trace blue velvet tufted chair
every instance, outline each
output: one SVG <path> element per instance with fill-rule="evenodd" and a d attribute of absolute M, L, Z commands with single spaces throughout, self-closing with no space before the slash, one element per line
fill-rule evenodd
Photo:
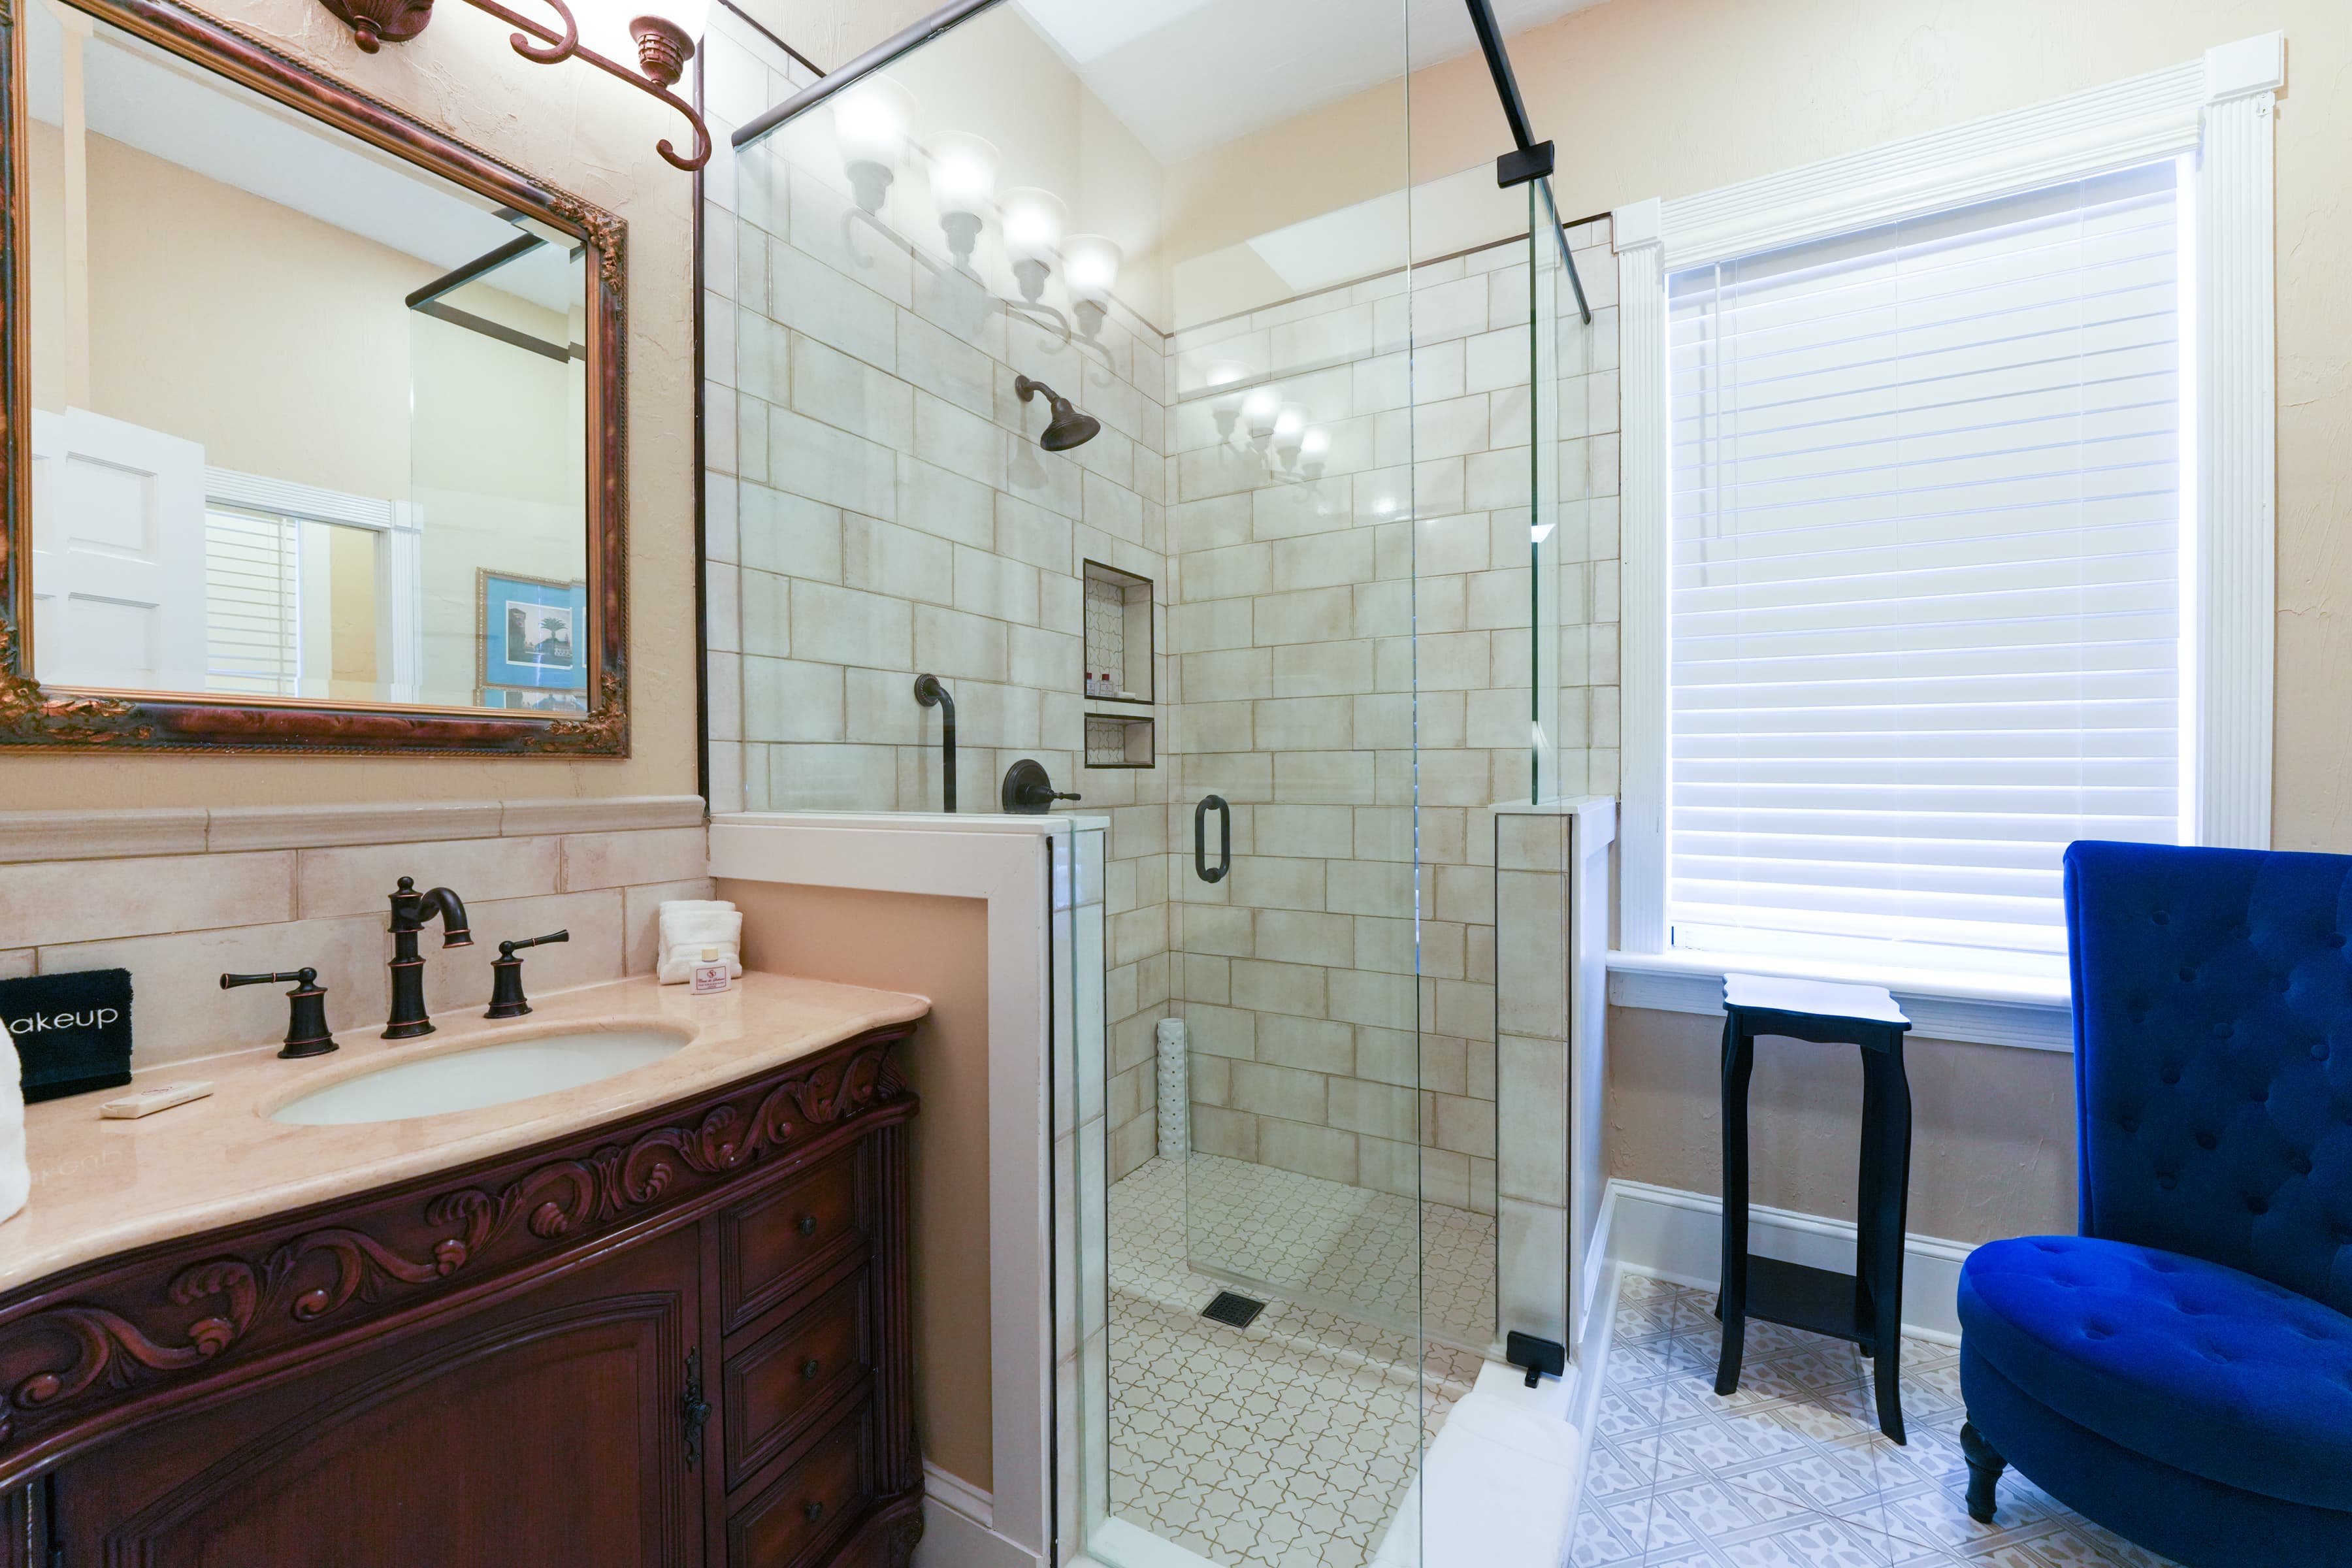
<path fill-rule="evenodd" d="M 2352 858 L 2083 841 L 2065 855 L 2078 1091 L 2081 1235 L 2000 1240 L 1972 1253 L 1959 1283 L 1969 1512 L 1990 1521 L 2003 1464 L 2012 1464 L 2058 1500 L 2128 1539 L 2197 1568 L 2344 1568 L 2352 1559 Z"/>

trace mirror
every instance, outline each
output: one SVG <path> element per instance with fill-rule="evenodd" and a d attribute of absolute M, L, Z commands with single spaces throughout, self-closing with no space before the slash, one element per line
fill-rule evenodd
<path fill-rule="evenodd" d="M 23 59 L 9 212 L 15 321 L 8 634 L 0 738 L 48 742 L 610 752 L 624 748 L 621 638 L 618 385 L 619 223 L 186 12 L 26 0 L 8 34 Z"/>

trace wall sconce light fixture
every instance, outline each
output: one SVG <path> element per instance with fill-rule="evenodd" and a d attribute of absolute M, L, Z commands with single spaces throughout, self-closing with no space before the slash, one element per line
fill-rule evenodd
<path fill-rule="evenodd" d="M 1103 236 L 1072 236 L 1064 246 L 1065 282 L 1075 305 L 1075 312 L 1080 335 L 1091 340 L 1098 337 L 1114 291 L 1123 254 L 1119 247 Z"/>
<path fill-rule="evenodd" d="M 961 132 L 947 132 L 934 139 L 929 147 L 931 192 L 957 267 L 969 270 L 986 216 L 993 205 L 1000 156 L 996 145 L 981 136 Z"/>
<path fill-rule="evenodd" d="M 709 0 L 668 0 L 669 16 L 638 15 L 626 24 L 639 60 L 635 70 L 581 43 L 580 24 L 566 0 L 545 0 L 562 20 L 562 31 L 553 31 L 494 0 L 466 0 L 470 5 L 519 29 L 509 41 L 519 55 L 536 63 L 552 65 L 572 58 L 583 59 L 678 110 L 694 131 L 693 152 L 681 156 L 667 138 L 657 142 L 657 152 L 674 166 L 688 172 L 702 168 L 711 153 L 711 141 L 703 120 L 692 105 L 672 91 L 707 25 Z M 351 27 L 358 47 L 373 55 L 385 42 L 405 42 L 422 34 L 431 19 L 433 0 L 320 0 L 325 8 Z"/>
<path fill-rule="evenodd" d="M 1050 192 L 1036 187 L 1020 187 L 1005 193 L 1003 226 L 1005 249 L 1024 298 L 1034 306 L 1040 300 L 1060 243 L 1067 215 L 1066 205 Z"/>
<path fill-rule="evenodd" d="M 859 206 L 870 216 L 879 212 L 906 150 L 914 108 L 912 94 L 892 79 L 877 73 L 844 90 L 833 101 L 833 121 L 836 142 Z"/>

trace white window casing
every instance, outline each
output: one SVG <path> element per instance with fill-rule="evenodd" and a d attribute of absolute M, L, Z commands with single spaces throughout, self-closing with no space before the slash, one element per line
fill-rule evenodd
<path fill-rule="evenodd" d="M 1615 1000 L 1712 1013 L 1721 998 L 1707 955 L 1669 950 L 1667 918 L 1672 515 L 1667 275 L 2176 157 L 2193 174 L 2179 216 L 2195 228 L 2180 326 L 2195 339 L 2180 354 L 2196 427 L 2192 469 L 2195 556 L 2179 568 L 2189 583 L 2189 689 L 2182 694 L 2189 839 L 2209 845 L 2268 847 L 2272 756 L 2274 353 L 2272 109 L 2284 79 L 2284 35 L 2273 34 L 2211 49 L 2202 60 L 1986 120 L 1692 197 L 1641 203 L 1617 211 L 1623 413 L 1623 793 Z M 1888 974 L 1935 1036 L 2066 1048 L 2064 984 L 2029 981 L 1986 992 Z"/>

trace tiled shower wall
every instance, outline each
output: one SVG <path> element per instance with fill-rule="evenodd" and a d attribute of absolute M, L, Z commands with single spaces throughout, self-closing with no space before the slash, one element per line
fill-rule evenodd
<path fill-rule="evenodd" d="M 940 712 L 913 700 L 917 674 L 938 674 L 958 704 L 960 810 L 993 813 L 1005 767 L 1035 756 L 1084 811 L 1110 816 L 1107 993 L 1111 1023 L 1110 1152 L 1116 1176 L 1150 1155 L 1152 1031 L 1169 999 L 1163 769 L 1086 769 L 1082 563 L 1092 559 L 1151 580 L 1165 606 L 1165 362 L 1159 332 L 1117 311 L 1085 352 L 1006 313 L 924 241 L 922 256 L 856 213 L 845 194 L 792 159 L 791 130 L 713 163 L 706 185 L 707 491 L 714 807 L 931 812 L 943 806 Z M 715 139 L 805 85 L 804 70 L 724 10 L 715 13 L 706 85 Z M 1023 405 L 1013 390 L 1020 373 L 1054 384 L 1105 424 L 1102 435 L 1067 455 L 1042 451 L 1043 405 Z"/>
<path fill-rule="evenodd" d="M 1192 802 L 1212 791 L 1233 802 L 1236 873 L 1212 886 L 1173 860 L 1179 993 L 1192 1031 L 1194 1148 L 1491 1214 L 1496 1206 L 1493 803 L 1530 795 L 1530 342 L 1528 247 L 1519 241 L 1402 275 L 1317 295 L 1176 337 L 1169 550 L 1175 559 L 1176 788 L 1169 832 L 1189 836 Z M 1595 321 L 1564 317 L 1541 438 L 1559 442 L 1558 602 L 1560 795 L 1616 790 L 1618 412 L 1614 268 L 1604 219 L 1570 233 Z M 1255 384 L 1273 384 L 1330 437 L 1320 471 L 1276 471 L 1221 413 Z M 1421 1029 L 1416 1063 L 1413 910 L 1420 896 Z M 1416 781 L 1423 880 L 1413 882 Z"/>

